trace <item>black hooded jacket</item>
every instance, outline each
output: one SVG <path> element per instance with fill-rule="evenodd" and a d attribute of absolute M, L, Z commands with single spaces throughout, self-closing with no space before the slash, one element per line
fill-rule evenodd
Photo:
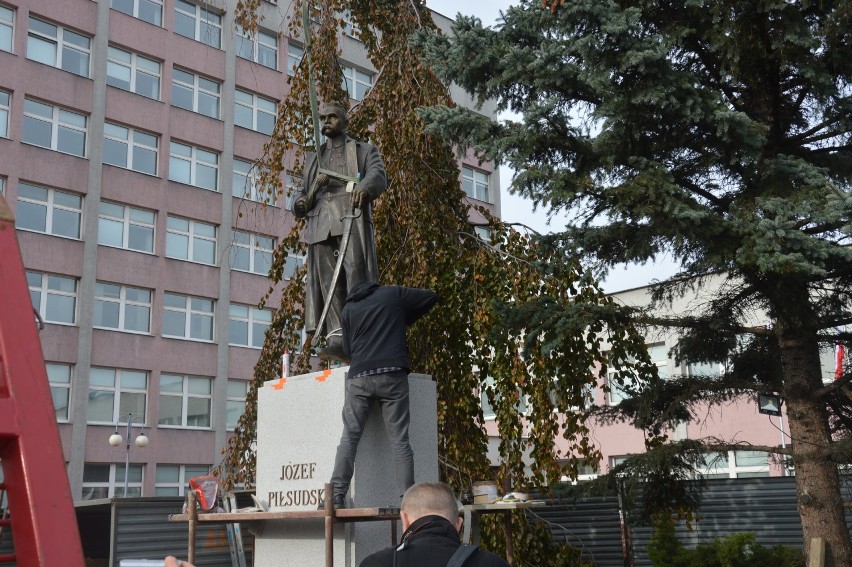
<path fill-rule="evenodd" d="M 406 370 L 410 369 L 406 339 L 406 328 L 425 315 L 438 299 L 437 294 L 431 290 L 396 286 L 381 286 L 374 283 L 362 282 L 355 285 L 350 292 L 342 312 L 343 342 L 344 353 L 350 358 L 349 376 L 355 376 L 361 372 L 380 368 L 397 367 Z"/>
<path fill-rule="evenodd" d="M 396 567 L 444 567 L 461 544 L 458 532 L 450 522 L 441 516 L 430 515 L 420 518 L 412 523 L 403 535 L 404 545 L 400 548 L 389 548 L 368 556 L 361 562 L 359 567 L 393 567 L 396 553 Z M 475 552 L 464 562 L 464 567 L 509 567 L 508 563 L 498 556 L 480 549 Z"/>

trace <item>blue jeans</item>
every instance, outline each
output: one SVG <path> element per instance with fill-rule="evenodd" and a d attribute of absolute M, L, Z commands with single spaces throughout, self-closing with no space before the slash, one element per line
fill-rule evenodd
<path fill-rule="evenodd" d="M 344 496 L 348 491 L 354 469 L 356 451 L 374 399 L 379 403 L 393 455 L 397 480 L 401 495 L 414 483 L 414 472 L 413 453 L 409 441 L 409 390 L 408 375 L 406 371 L 395 372 L 350 378 L 345 379 L 345 399 L 342 414 L 344 428 L 337 451 L 331 481 L 334 488 L 334 495 Z"/>

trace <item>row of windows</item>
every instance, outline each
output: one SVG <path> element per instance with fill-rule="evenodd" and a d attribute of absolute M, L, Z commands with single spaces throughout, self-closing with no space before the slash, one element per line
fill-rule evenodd
<path fill-rule="evenodd" d="M 27 58 L 54 67 L 85 77 L 91 77 L 91 37 L 35 17 L 28 18 Z M 161 62 L 111 45 L 108 49 L 107 72 L 107 84 L 157 100 L 160 96 Z M 222 15 L 208 8 L 183 0 L 175 0 L 175 33 L 221 50 L 222 32 Z M 238 28 L 235 38 L 237 56 L 272 69 L 278 69 L 278 34 L 262 30 L 249 34 Z M 111 0 L 111 8 L 161 27 L 163 3 L 155 0 Z M 373 74 L 342 63 L 343 87 L 354 100 L 362 100 L 373 85 Z M 13 48 L 14 22 L 15 14 L 12 9 L 0 5 L 0 50 L 11 52 Z M 288 51 L 287 72 L 292 75 L 302 60 L 304 48 L 291 42 Z M 207 79 L 206 81 L 221 87 L 220 83 Z"/>
<path fill-rule="evenodd" d="M 82 489 L 82 500 L 89 500 L 119 497 L 137 497 L 142 496 L 143 475 L 143 464 L 130 464 L 126 471 L 127 481 L 127 494 L 124 494 L 125 464 L 84 463 Z M 207 465 L 190 465 L 156 464 L 155 496 L 183 496 L 189 487 L 189 479 L 207 474 L 211 467 Z"/>
<path fill-rule="evenodd" d="M 89 374 L 88 397 L 86 411 L 87 424 L 125 424 L 124 415 L 147 416 L 149 373 L 143 370 L 91 367 Z M 161 373 L 159 377 L 159 411 L 156 424 L 160 427 L 171 428 L 192 428 L 211 429 L 213 422 L 213 378 L 209 377 Z M 73 381 L 74 365 L 48 362 L 46 366 L 57 422 L 69 422 L 71 414 L 71 392 Z M 243 412 L 249 382 L 244 380 L 228 380 L 226 398 L 226 427 L 232 431 Z"/>
<path fill-rule="evenodd" d="M 142 334 L 151 334 L 151 317 L 153 306 L 154 290 L 103 282 L 96 282 L 93 315 L 93 328 Z M 161 333 L 163 337 L 208 342 L 215 341 L 215 299 L 163 292 L 163 320 Z M 28 271 L 26 275 L 33 307 L 46 323 L 73 325 L 77 322 L 78 279 L 72 277 Z M 229 312 L 228 345 L 258 348 L 262 346 L 265 331 L 271 322 L 271 312 L 247 305 L 230 304 Z"/>
<path fill-rule="evenodd" d="M 83 196 L 22 182 L 18 186 L 15 224 L 20 229 L 80 240 L 83 214 Z M 99 207 L 98 243 L 102 245 L 154 254 L 156 212 L 106 201 L 101 201 Z M 215 225 L 168 214 L 166 224 L 165 257 L 216 266 L 218 227 Z M 266 276 L 271 265 L 275 242 L 275 238 L 234 229 L 230 250 L 230 268 Z M 290 279 L 300 265 L 300 259 L 294 257 L 285 266 L 285 277 Z"/>
<path fill-rule="evenodd" d="M 80 157 L 86 157 L 88 126 L 88 115 L 25 97 L 22 125 L 22 142 Z M 157 175 L 159 147 L 159 135 L 107 122 L 104 126 L 104 163 L 152 175 Z M 170 163 L 169 179 L 216 191 L 217 185 L 219 153 L 172 140 L 169 147 Z M 249 93 L 237 91 L 235 116 L 237 125 L 271 134 L 275 121 L 275 103 Z M 8 130 L 11 93 L 0 90 L 0 136 L 8 138 Z M 196 169 L 200 170 L 196 179 Z"/>

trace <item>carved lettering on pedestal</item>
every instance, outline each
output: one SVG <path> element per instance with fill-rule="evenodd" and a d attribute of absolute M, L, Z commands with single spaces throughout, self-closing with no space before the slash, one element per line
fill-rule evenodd
<path fill-rule="evenodd" d="M 324 488 L 302 489 L 272 491 L 268 492 L 268 502 L 270 507 L 316 506 L 323 502 Z M 312 480 L 316 469 L 316 462 L 306 463 L 289 463 L 282 465 L 281 470 L 280 480 L 287 481 Z"/>

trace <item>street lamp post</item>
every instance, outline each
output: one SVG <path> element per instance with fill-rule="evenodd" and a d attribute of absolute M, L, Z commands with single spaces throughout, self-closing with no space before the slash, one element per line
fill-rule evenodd
<path fill-rule="evenodd" d="M 123 497 L 127 497 L 128 488 L 130 456 L 131 445 L 130 441 L 132 433 L 132 429 L 133 421 L 138 419 L 138 425 L 142 430 L 135 440 L 135 445 L 140 448 L 145 448 L 148 444 L 148 438 L 144 432 L 144 417 L 134 415 L 130 413 L 125 416 L 119 416 L 118 420 L 115 425 L 115 432 L 110 436 L 108 441 L 111 446 L 116 447 L 122 444 L 124 440 L 118 430 L 119 424 L 123 418 L 126 418 L 126 454 Z"/>

